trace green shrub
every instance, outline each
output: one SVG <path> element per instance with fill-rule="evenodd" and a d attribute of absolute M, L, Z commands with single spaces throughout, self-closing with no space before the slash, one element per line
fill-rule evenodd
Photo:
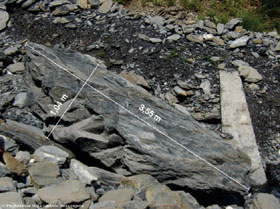
<path fill-rule="evenodd" d="M 242 11 L 236 16 L 242 18 L 243 22 L 242 23 L 243 27 L 248 30 L 253 31 L 261 32 L 270 29 L 270 27 L 268 23 L 267 18 L 265 18 L 265 16 L 259 14 L 253 11 Z"/>

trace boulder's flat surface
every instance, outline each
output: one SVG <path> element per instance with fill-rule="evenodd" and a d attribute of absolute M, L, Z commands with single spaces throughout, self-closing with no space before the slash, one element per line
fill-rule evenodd
<path fill-rule="evenodd" d="M 224 141 L 215 133 L 203 127 L 189 115 L 184 114 L 150 94 L 145 90 L 130 83 L 120 76 L 106 70 L 106 66 L 101 64 L 88 82 L 93 88 L 86 85 L 65 116 L 79 109 L 83 109 L 92 115 L 81 119 L 76 122 L 64 124 L 63 120 L 52 134 L 53 138 L 63 144 L 75 144 L 77 148 L 86 152 L 120 174 L 125 175 L 144 173 L 148 173 L 164 183 L 195 189 L 218 189 L 238 191 L 244 189 L 221 174 L 178 145 L 125 110 L 103 96 L 105 95 L 118 103 L 162 132 L 194 152 L 242 183 L 246 185 L 247 173 L 251 166 L 249 157 L 237 147 Z M 26 66 L 28 72 L 26 80 L 35 96 L 30 108 L 44 120 L 56 121 L 60 118 L 49 114 L 54 105 L 53 101 L 58 101 L 63 94 L 67 94 L 69 101 L 75 96 L 82 86 L 83 82 L 79 81 L 75 76 L 85 81 L 92 70 L 96 67 L 98 60 L 90 56 L 63 49 L 54 50 L 41 45 L 30 43 L 29 45 L 58 64 L 69 70 L 73 75 L 66 72 L 42 56 L 27 48 L 27 54 L 29 61 Z M 155 115 L 161 118 L 159 122 L 139 111 L 141 104 L 153 110 Z M 54 126 L 50 125 L 49 131 Z"/>

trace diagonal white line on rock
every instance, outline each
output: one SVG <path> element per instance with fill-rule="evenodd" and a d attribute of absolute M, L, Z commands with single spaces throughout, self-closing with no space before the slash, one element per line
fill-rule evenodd
<path fill-rule="evenodd" d="M 92 76 L 98 67 L 99 65 L 98 63 L 97 65 L 93 71 L 92 71 L 90 75 L 85 82 L 83 80 L 83 84 L 82 86 L 78 92 L 75 96 L 74 98 L 68 106 L 58 121 L 51 131 L 47 137 L 49 138 L 50 136 L 58 125 L 66 113 L 72 105 L 76 99 L 79 95 L 80 93 L 87 84 L 88 81 Z"/>
<path fill-rule="evenodd" d="M 250 187 L 247 187 L 234 178 L 230 176 L 223 171 L 212 164 L 205 159 L 201 157 L 194 152 L 183 145 L 165 133 L 161 131 L 160 130 L 149 123 L 120 104 L 94 87 L 87 83 L 88 79 L 86 82 L 82 79 L 72 73 L 68 70 L 56 63 L 52 60 L 46 56 L 36 50 L 32 47 L 28 45 L 28 43 L 25 45 L 34 51 L 51 62 L 60 68 L 69 73 L 79 80 L 85 83 L 84 84 L 83 86 L 87 85 L 88 86 L 115 104 L 138 119 L 148 126 L 150 127 L 176 144 L 196 157 L 200 160 L 207 164 L 209 166 L 213 168 L 226 177 L 232 181 L 240 186 L 248 192 L 250 189 Z M 48 138 L 50 135 L 49 133 L 49 135 Z"/>

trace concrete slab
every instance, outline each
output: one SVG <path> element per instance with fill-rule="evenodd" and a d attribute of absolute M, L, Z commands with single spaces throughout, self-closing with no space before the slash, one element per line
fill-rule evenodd
<path fill-rule="evenodd" d="M 231 134 L 234 138 L 230 142 L 235 144 L 248 154 L 251 159 L 252 163 L 251 171 L 250 176 L 251 185 L 261 185 L 265 184 L 267 180 L 265 174 L 262 164 L 261 159 L 256 142 L 249 111 L 248 108 L 245 95 L 240 77 L 238 71 L 230 72 L 220 70 L 220 82 L 221 104 L 222 126 L 222 132 Z"/>

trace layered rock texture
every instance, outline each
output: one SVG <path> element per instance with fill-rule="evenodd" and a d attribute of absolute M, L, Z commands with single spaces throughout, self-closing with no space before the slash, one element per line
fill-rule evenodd
<path fill-rule="evenodd" d="M 53 132 L 52 136 L 54 140 L 65 145 L 71 144 L 95 158 L 101 161 L 104 165 L 120 174 L 125 175 L 148 173 L 160 181 L 169 184 L 201 190 L 221 189 L 231 191 L 240 191 L 245 190 L 192 154 L 175 143 L 170 138 L 175 140 L 207 161 L 242 183 L 247 184 L 247 176 L 251 163 L 249 157 L 236 147 L 224 141 L 215 133 L 201 126 L 189 115 L 184 114 L 150 94 L 143 89 L 130 83 L 120 76 L 106 70 L 106 66 L 102 64 L 95 58 L 68 50 L 54 50 L 31 42 L 27 48 L 27 57 L 28 61 L 26 65 L 28 73 L 26 79 L 33 99 L 30 103 L 31 109 L 47 123 L 46 131 L 50 131 L 54 124 L 62 113 L 54 117 L 50 113 L 53 107 L 54 101 L 58 101 L 63 94 L 67 94 L 70 99 L 61 106 L 62 111 L 68 105 L 80 89 L 92 70 L 96 70 L 85 87 Z M 161 118 L 159 122 L 140 112 L 139 108 L 142 104 L 151 109 Z M 53 62 L 63 67 L 64 69 L 57 66 Z M 65 72 L 66 68 L 70 72 Z"/>

